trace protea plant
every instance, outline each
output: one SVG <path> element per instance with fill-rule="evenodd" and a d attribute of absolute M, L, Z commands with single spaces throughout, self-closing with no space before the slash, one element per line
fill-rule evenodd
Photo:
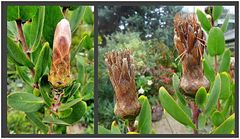
<path fill-rule="evenodd" d="M 199 88 L 202 87 L 206 88 L 208 90 L 210 86 L 210 84 L 208 80 L 205 76 L 203 72 L 202 59 L 204 51 L 205 43 L 205 36 L 203 31 L 200 26 L 197 22 L 196 15 L 192 14 L 186 16 L 178 14 L 177 14 L 174 19 L 174 39 L 175 47 L 176 47 L 178 51 L 179 57 L 178 57 L 182 63 L 182 75 L 180 84 L 180 88 L 182 89 L 184 93 L 188 95 L 195 96 L 196 93 Z"/>

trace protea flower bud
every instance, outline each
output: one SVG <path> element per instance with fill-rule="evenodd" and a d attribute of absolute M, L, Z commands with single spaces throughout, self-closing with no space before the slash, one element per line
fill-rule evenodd
<path fill-rule="evenodd" d="M 202 64 L 202 57 L 204 52 L 205 42 L 205 38 L 204 33 L 201 28 L 199 24 L 197 22 L 196 16 L 193 14 L 184 17 L 181 15 L 176 15 L 174 19 L 174 42 L 179 54 L 180 61 L 182 62 L 182 75 L 180 83 L 180 88 L 188 95 L 195 95 L 197 91 L 201 86 L 207 88 L 205 89 L 209 89 L 210 84 L 206 77 L 204 76 Z"/>
<path fill-rule="evenodd" d="M 109 76 L 115 92 L 115 106 L 114 111 L 115 115 L 123 119 L 135 119 L 135 117 L 139 114 L 140 110 L 140 102 L 139 104 L 136 91 L 134 70 L 133 59 L 130 54 L 130 50 L 123 50 L 125 51 L 115 52 L 110 52 L 106 54 L 105 60 L 108 70 Z"/>
<path fill-rule="evenodd" d="M 54 88 L 62 88 L 67 86 L 70 82 L 70 56 L 71 36 L 71 31 L 69 21 L 65 19 L 63 19 L 57 24 L 54 36 L 53 46 L 52 63 L 49 77 L 48 78 L 48 79 L 52 84 Z"/>

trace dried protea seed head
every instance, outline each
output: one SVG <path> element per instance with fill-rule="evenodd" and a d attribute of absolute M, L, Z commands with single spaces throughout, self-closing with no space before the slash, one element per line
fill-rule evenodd
<path fill-rule="evenodd" d="M 106 64 L 108 69 L 109 76 L 115 92 L 115 106 L 114 111 L 115 115 L 123 119 L 135 119 L 135 117 L 139 114 L 140 110 L 140 104 L 138 101 L 136 90 L 135 81 L 134 69 L 133 60 L 133 56 L 132 58 L 131 53 L 128 49 L 123 51 L 115 52 L 110 52 L 106 54 L 105 59 Z"/>
<path fill-rule="evenodd" d="M 71 36 L 71 31 L 69 22 L 65 19 L 63 19 L 57 24 L 54 36 L 53 46 L 52 63 L 49 77 L 48 78 L 48 79 L 52 84 L 54 88 L 62 88 L 67 86 L 70 82 L 70 56 Z"/>
<path fill-rule="evenodd" d="M 205 36 L 203 31 L 197 21 L 195 14 L 182 15 L 178 14 L 177 14 L 174 19 L 174 42 L 179 54 L 180 61 L 182 62 L 182 67 L 183 71 L 180 86 L 184 91 L 186 94 L 191 95 L 195 95 L 197 91 L 201 86 L 207 88 L 205 89 L 209 89 L 210 84 L 206 77 L 205 77 L 203 73 L 202 62 L 202 57 L 204 52 L 205 42 Z"/>

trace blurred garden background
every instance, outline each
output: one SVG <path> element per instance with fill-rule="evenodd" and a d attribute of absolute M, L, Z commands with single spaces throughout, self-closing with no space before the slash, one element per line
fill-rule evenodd
<path fill-rule="evenodd" d="M 93 26 L 94 22 L 93 6 L 70 6 L 66 7 L 58 6 L 41 6 L 41 8 L 45 9 L 43 23 L 44 24 L 42 36 L 41 35 L 39 47 L 37 45 L 37 50 L 30 54 L 33 57 L 39 55 L 39 49 L 41 50 L 42 43 L 48 41 L 52 49 L 53 39 L 56 25 L 62 18 L 66 18 L 70 23 L 71 30 L 72 36 L 72 41 L 70 50 L 71 64 L 71 76 L 74 81 L 81 84 L 81 85 L 77 91 L 76 96 L 86 102 L 87 106 L 86 112 L 82 118 L 76 124 L 65 127 L 60 125 L 55 127 L 55 132 L 59 134 L 93 134 L 93 126 L 94 114 L 93 110 L 94 106 L 93 90 L 94 74 L 94 50 L 93 46 L 94 30 Z M 40 94 L 34 94 L 33 87 L 31 86 L 32 80 L 30 70 L 26 67 L 15 64 L 11 57 L 8 54 L 7 61 L 7 95 L 14 93 L 22 92 L 32 93 L 36 96 L 40 96 Z M 43 134 L 43 131 L 38 128 L 35 124 L 31 122 L 23 111 L 16 110 L 8 106 L 7 113 L 7 125 L 9 134 Z M 8 21 L 7 24 L 8 33 L 8 37 L 18 42 L 19 37 L 18 35 L 17 26 L 15 21 Z M 32 19 L 31 19 L 22 23 L 24 34 L 27 40 L 29 35 L 31 38 L 33 34 L 29 33 L 28 26 L 31 26 Z M 19 67 L 27 77 L 30 84 L 23 79 L 21 72 L 18 71 Z M 43 106 L 39 111 L 38 114 L 42 113 L 46 110 Z M 32 6 L 32 9 L 38 9 L 40 6 Z M 50 66 L 46 69 L 45 74 L 48 74 Z"/>
<path fill-rule="evenodd" d="M 153 124 L 152 126 L 155 133 L 175 134 L 178 133 L 184 134 L 191 133 L 191 131 L 177 122 L 167 114 L 163 114 L 163 109 L 159 103 L 158 96 L 158 91 L 161 86 L 163 86 L 169 91 L 170 95 L 175 93 L 172 85 L 172 76 L 175 72 L 179 77 L 181 74 L 181 65 L 178 60 L 174 60 L 178 57 L 177 51 L 174 45 L 173 37 L 174 35 L 173 22 L 174 16 L 178 13 L 195 13 L 196 9 L 204 10 L 207 6 L 98 6 L 98 28 L 99 32 L 98 36 L 99 60 L 98 68 L 99 88 L 99 107 L 98 112 L 99 122 L 98 124 L 110 130 L 112 121 L 116 121 L 122 131 L 127 131 L 122 120 L 116 117 L 114 113 L 114 91 L 108 75 L 104 57 L 105 53 L 113 50 L 130 49 L 133 53 L 135 68 L 137 92 L 140 96 L 142 94 L 148 97 L 150 104 L 152 107 L 152 118 Z M 227 46 L 232 52 L 232 57 L 234 57 L 235 25 L 235 11 L 234 7 L 228 6 L 223 6 L 224 10 L 222 15 L 215 25 L 220 26 L 223 24 L 225 15 L 229 13 L 229 24 L 226 33 L 224 34 Z"/>

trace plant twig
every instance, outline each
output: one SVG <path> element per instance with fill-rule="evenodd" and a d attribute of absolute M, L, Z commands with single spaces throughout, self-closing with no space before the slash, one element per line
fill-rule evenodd
<path fill-rule="evenodd" d="M 196 128 L 194 130 L 194 134 L 198 134 L 198 124 L 199 110 L 196 104 L 194 103 L 196 102 L 190 102 L 190 106 L 192 110 L 192 116 L 193 122 L 196 126 Z"/>

